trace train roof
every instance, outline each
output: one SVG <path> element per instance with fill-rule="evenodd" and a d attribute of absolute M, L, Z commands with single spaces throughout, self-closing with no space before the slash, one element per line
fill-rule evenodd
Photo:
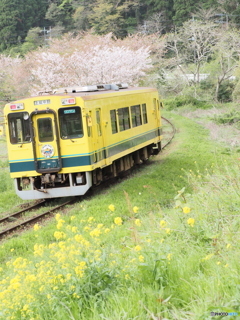
<path fill-rule="evenodd" d="M 75 86 L 71 87 L 65 87 L 53 90 L 54 91 L 48 92 L 39 92 L 39 95 L 54 95 L 61 96 L 66 94 L 68 95 L 80 97 L 84 98 L 88 98 L 91 96 L 106 94 L 111 93 L 115 93 L 119 94 L 120 92 L 125 93 L 127 92 L 130 93 L 133 91 L 156 91 L 156 89 L 155 88 L 143 87 L 129 87 L 127 83 L 122 83 L 124 84 L 111 84 L 95 85 L 80 87 Z"/>

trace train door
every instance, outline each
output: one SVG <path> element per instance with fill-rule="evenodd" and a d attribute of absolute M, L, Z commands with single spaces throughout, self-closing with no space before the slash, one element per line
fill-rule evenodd
<path fill-rule="evenodd" d="M 161 123 L 160 107 L 159 101 L 158 99 L 154 98 L 153 100 L 154 116 L 155 114 L 156 124 L 159 129 L 161 125 Z"/>
<path fill-rule="evenodd" d="M 96 123 L 94 133 L 95 137 L 94 138 L 94 162 L 98 162 L 104 159 L 106 159 L 105 158 L 104 137 L 103 137 L 101 113 L 101 109 L 100 108 L 96 108 L 98 109 L 95 109 L 95 115 Z"/>
<path fill-rule="evenodd" d="M 31 114 L 31 124 L 32 122 L 31 131 L 33 147 L 34 159 L 36 171 L 40 173 L 57 172 L 62 168 L 60 152 L 59 141 L 58 129 L 57 125 L 55 112 L 50 110 L 45 111 L 36 111 Z"/>

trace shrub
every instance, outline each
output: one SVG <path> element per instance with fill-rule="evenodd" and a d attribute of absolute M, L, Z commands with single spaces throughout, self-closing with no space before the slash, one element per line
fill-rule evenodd
<path fill-rule="evenodd" d="M 165 105 L 168 110 L 172 110 L 176 108 L 182 107 L 187 105 L 191 105 L 195 107 L 195 108 L 206 109 L 211 108 L 211 105 L 204 101 L 199 100 L 191 96 L 177 96 L 177 97 L 165 101 Z"/>
<path fill-rule="evenodd" d="M 240 120 L 240 112 L 235 110 L 232 110 L 232 111 L 216 116 L 216 115 L 212 118 L 210 119 L 213 120 L 215 123 L 220 124 L 227 124 L 231 125 L 236 123 L 237 125 Z"/>

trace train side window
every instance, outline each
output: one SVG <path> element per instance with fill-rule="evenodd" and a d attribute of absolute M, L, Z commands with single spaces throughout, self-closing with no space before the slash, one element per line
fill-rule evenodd
<path fill-rule="evenodd" d="M 114 134 L 118 132 L 117 121 L 116 110 L 110 110 L 111 124 L 112 129 L 112 133 Z"/>
<path fill-rule="evenodd" d="M 144 124 L 148 123 L 147 115 L 147 111 L 146 104 L 142 104 L 142 112 L 143 122 Z"/>
<path fill-rule="evenodd" d="M 23 143 L 27 143 L 31 141 L 30 132 L 30 127 L 29 114 L 26 112 L 19 112 L 17 113 L 8 115 L 9 129 L 10 141 L 12 144 Z"/>
<path fill-rule="evenodd" d="M 62 108 L 58 111 L 60 127 L 60 135 L 62 139 L 70 139 L 79 138 L 83 137 L 83 129 L 81 111 L 80 107 L 70 107 L 66 108 Z"/>
<path fill-rule="evenodd" d="M 101 125 L 100 110 L 96 110 L 96 116 L 97 128 L 98 136 L 101 136 L 101 134 L 102 136 Z"/>
<path fill-rule="evenodd" d="M 120 131 L 122 131 L 126 130 L 130 128 L 130 123 L 129 108 L 127 107 L 123 108 L 118 109 L 118 115 L 119 125 Z"/>
<path fill-rule="evenodd" d="M 39 118 L 38 120 L 37 118 L 37 123 L 39 139 L 40 142 L 49 142 L 54 140 L 53 129 L 52 123 L 52 119 L 50 118 Z"/>
<path fill-rule="evenodd" d="M 135 106 L 131 106 L 131 110 L 132 126 L 134 127 L 142 125 L 142 121 L 140 105 L 133 105 Z"/>

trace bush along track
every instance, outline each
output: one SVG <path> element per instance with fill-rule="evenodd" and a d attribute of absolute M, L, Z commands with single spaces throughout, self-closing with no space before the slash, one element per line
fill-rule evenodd
<path fill-rule="evenodd" d="M 177 135 L 165 152 L 151 160 L 149 165 L 139 168 L 130 179 L 125 179 L 118 184 L 103 190 L 94 197 L 86 200 L 75 206 L 69 215 L 57 213 L 53 222 L 45 226 L 36 224 L 32 230 L 18 238 L 7 241 L 1 245 L 0 319 L 65 319 L 142 319 L 212 319 L 212 312 L 234 313 L 234 319 L 238 319 L 239 311 L 239 246 L 237 242 L 239 238 L 239 162 L 234 157 L 218 158 L 219 150 L 208 138 L 208 132 L 190 120 L 167 113 L 166 118 L 171 117 L 177 128 Z"/>

